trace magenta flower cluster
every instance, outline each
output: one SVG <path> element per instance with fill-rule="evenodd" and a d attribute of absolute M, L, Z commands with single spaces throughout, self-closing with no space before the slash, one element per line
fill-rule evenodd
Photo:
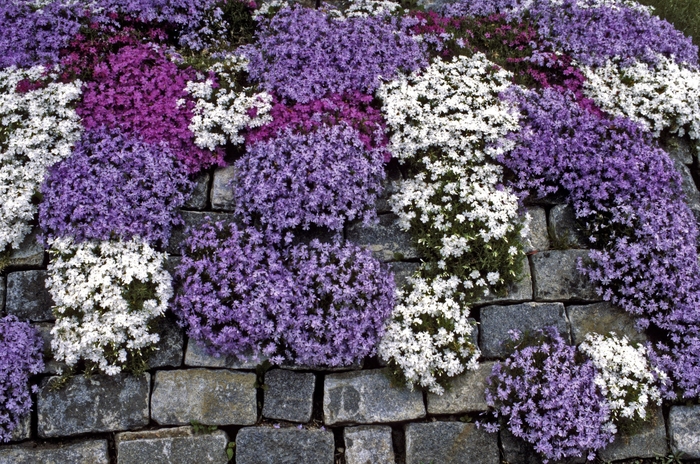
<path fill-rule="evenodd" d="M 41 373 L 44 368 L 42 352 L 43 348 L 43 342 L 37 330 L 26 322 L 20 322 L 13 314 L 0 318 L 0 374 L 0 442 L 6 442 L 10 440 L 22 417 L 30 412 L 32 403 L 31 392 L 36 392 L 36 387 L 29 388 L 30 376 Z"/>
<path fill-rule="evenodd" d="M 43 200 L 39 208 L 39 221 L 47 238 L 71 236 L 78 241 L 89 239 L 107 240 L 116 237 L 127 240 L 136 235 L 154 245 L 163 245 L 167 243 L 172 227 L 182 223 L 177 210 L 184 204 L 193 184 L 167 144 L 152 145 L 135 138 L 127 136 L 117 130 L 107 130 L 103 128 L 86 132 L 70 157 L 52 167 L 42 187 Z"/>

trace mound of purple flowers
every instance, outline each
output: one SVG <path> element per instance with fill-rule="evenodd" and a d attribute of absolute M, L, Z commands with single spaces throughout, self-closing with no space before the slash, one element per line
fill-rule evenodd
<path fill-rule="evenodd" d="M 15 316 L 11 315 L 0 318 L 0 374 L 0 443 L 9 441 L 22 416 L 30 412 L 32 404 L 29 385 L 29 377 L 42 372 L 44 368 L 42 353 L 43 347 L 43 342 L 37 330 L 28 323 L 19 321 Z"/>
<path fill-rule="evenodd" d="M 400 71 L 414 71 L 426 65 L 425 48 L 412 38 L 404 21 L 394 17 L 349 18 L 345 20 L 333 20 L 323 11 L 298 6 L 283 9 L 267 22 L 262 24 L 255 44 L 246 47 L 244 52 L 250 59 L 249 72 L 252 80 L 260 82 L 263 88 L 283 98 L 305 103 L 332 93 L 342 94 L 354 90 L 371 95 L 380 84 L 380 79 L 391 79 Z"/>
<path fill-rule="evenodd" d="M 486 395 L 486 403 L 494 409 L 493 416 L 505 422 L 513 435 L 523 439 L 545 458 L 544 462 L 577 456 L 589 451 L 588 460 L 594 459 L 593 451 L 604 447 L 613 441 L 615 428 L 610 421 L 609 410 L 604 396 L 594 381 L 596 370 L 590 361 L 576 362 L 576 348 L 568 345 L 555 328 L 551 327 L 542 331 L 537 342 L 518 347 L 505 361 L 494 365 Z M 484 424 L 487 429 L 493 431 L 498 429 L 498 425 Z"/>
<path fill-rule="evenodd" d="M 86 132 L 70 157 L 52 167 L 42 187 L 43 200 L 39 208 L 39 221 L 48 238 L 72 236 L 78 241 L 89 239 L 107 240 L 116 236 L 126 240 L 137 235 L 151 244 L 167 244 L 172 227 L 182 222 L 176 210 L 183 205 L 193 186 L 167 144 L 151 145 L 115 130 L 110 131 L 102 129 Z"/>

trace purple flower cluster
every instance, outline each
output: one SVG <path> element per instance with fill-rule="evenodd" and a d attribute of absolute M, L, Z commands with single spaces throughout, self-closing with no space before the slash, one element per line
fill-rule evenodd
<path fill-rule="evenodd" d="M 0 375 L 0 442 L 6 442 L 11 439 L 13 430 L 17 427 L 22 416 L 30 412 L 32 404 L 29 385 L 29 377 L 42 372 L 44 368 L 42 353 L 43 347 L 43 342 L 37 330 L 26 322 L 20 322 L 13 314 L 0 319 Z"/>
<path fill-rule="evenodd" d="M 375 218 L 374 204 L 385 174 L 383 168 L 384 150 L 368 150 L 359 132 L 345 123 L 332 126 L 323 126 L 312 132 L 306 133 L 293 132 L 289 127 L 275 138 L 248 146 L 246 154 L 235 163 L 236 170 L 235 197 L 237 201 L 237 212 L 249 223 L 258 218 L 271 232 L 300 227 L 307 229 L 312 225 L 323 226 L 339 232 L 347 220 L 361 219 L 367 223 Z"/>
<path fill-rule="evenodd" d="M 195 172 L 215 164 L 223 166 L 223 151 L 215 152 L 198 148 L 194 143 L 194 136 L 188 127 L 192 116 L 193 101 L 185 91 L 187 81 L 196 80 L 196 73 L 193 69 L 182 70 L 166 56 L 163 50 L 144 45 L 122 47 L 117 53 L 109 55 L 104 61 L 97 64 L 93 72 L 93 81 L 85 83 L 83 100 L 77 110 L 87 130 L 103 126 L 120 129 L 126 134 L 141 138 L 146 142 L 157 145 L 166 141 L 177 158 L 184 163 L 189 172 Z M 185 104 L 178 104 L 179 100 Z"/>
<path fill-rule="evenodd" d="M 256 44 L 245 47 L 244 52 L 250 59 L 249 72 L 253 81 L 258 81 L 264 89 L 286 99 L 306 103 L 333 93 L 342 94 L 354 91 L 371 94 L 378 88 L 382 79 L 391 79 L 400 71 L 414 71 L 427 64 L 423 46 L 414 40 L 408 30 L 409 21 L 387 16 L 381 17 L 355 17 L 340 21 L 332 19 L 323 11 L 299 7 L 283 8 L 268 22 L 263 23 L 257 34 Z"/>
<path fill-rule="evenodd" d="M 280 251 L 254 228 L 240 228 L 234 224 L 205 224 L 191 232 L 183 247 L 183 259 L 175 274 L 182 287 L 174 300 L 173 310 L 180 318 L 190 337 L 206 343 L 211 353 L 217 355 L 233 355 L 239 357 L 266 356 L 274 363 L 288 362 L 314 366 L 333 366 L 348 365 L 374 353 L 376 343 L 383 333 L 383 326 L 393 307 L 393 279 L 370 254 L 353 245 L 311 243 Z"/>
<path fill-rule="evenodd" d="M 183 205 L 192 187 L 192 183 L 175 158 L 167 144 L 152 145 L 114 130 L 109 131 L 103 128 L 86 132 L 70 157 L 52 167 L 42 187 L 43 201 L 39 208 L 39 220 L 47 238 L 72 236 L 78 241 L 89 239 L 107 240 L 116 236 L 125 240 L 137 235 L 151 244 L 167 244 L 172 227 L 182 222 L 176 210 Z"/>
<path fill-rule="evenodd" d="M 532 445 L 544 458 L 545 463 L 588 453 L 588 460 L 594 459 L 593 451 L 604 447 L 613 441 L 614 435 L 608 406 L 604 396 L 594 381 L 596 369 L 590 361 L 578 362 L 576 358 L 576 348 L 568 345 L 554 327 L 542 330 L 540 342 L 518 347 L 505 361 L 494 365 L 486 393 L 486 403 L 495 409 L 493 415 L 507 423 L 508 428 L 514 436 L 521 438 Z M 485 424 L 487 430 L 496 431 L 498 426 Z"/>

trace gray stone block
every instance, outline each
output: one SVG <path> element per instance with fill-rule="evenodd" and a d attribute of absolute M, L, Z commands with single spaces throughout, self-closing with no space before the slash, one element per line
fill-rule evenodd
<path fill-rule="evenodd" d="M 31 415 L 32 414 L 28 413 L 21 417 L 19 423 L 15 428 L 10 435 L 10 442 L 17 442 L 27 440 L 31 438 Z"/>
<path fill-rule="evenodd" d="M 442 395 L 438 395 L 430 393 L 427 394 L 427 408 L 428 414 L 461 414 L 469 412 L 482 411 L 486 411 L 488 407 L 485 400 L 485 392 L 487 385 L 487 380 L 491 373 L 494 362 L 485 362 L 479 364 L 479 368 L 473 371 L 468 371 L 451 379 L 449 386 Z"/>
<path fill-rule="evenodd" d="M 44 343 L 43 353 L 44 357 L 44 374 L 51 374 L 55 375 L 61 372 L 66 372 L 67 366 L 65 363 L 54 360 L 51 345 L 52 336 L 51 331 L 54 326 L 54 322 L 43 322 L 33 324 L 40 334 Z"/>
<path fill-rule="evenodd" d="M 145 373 L 139 376 L 123 374 L 113 376 L 95 375 L 88 378 L 82 375 L 71 378 L 66 385 L 56 390 L 51 388 L 52 378 L 46 379 L 42 382 L 37 398 L 38 424 L 38 433 L 40 437 L 48 437 L 67 436 L 85 433 L 108 432 L 135 429 L 149 425 L 149 407 L 148 402 L 150 387 L 150 375 Z"/>
<path fill-rule="evenodd" d="M 255 383 L 256 375 L 252 373 L 243 373 L 224 370 L 190 369 L 191 370 L 156 371 L 151 399 L 151 418 L 161 425 L 187 425 L 194 421 L 209 425 L 253 425 L 257 419 L 257 408 Z"/>
<path fill-rule="evenodd" d="M 512 464 L 541 464 L 542 460 L 539 454 L 535 452 L 531 445 L 530 445 L 523 440 L 512 435 L 512 434 L 507 428 L 502 425 L 499 433 L 501 441 L 503 456 L 503 461 Z"/>
<path fill-rule="evenodd" d="M 209 434 L 195 434 L 191 426 L 140 432 L 127 432 L 116 434 L 117 464 L 201 464 L 210 463 L 226 464 L 228 460 L 226 449 L 228 444 L 228 436 L 224 431 L 217 430 Z"/>
<path fill-rule="evenodd" d="M 684 164 L 674 159 L 674 165 L 677 171 L 680 173 L 682 182 L 682 188 L 686 198 L 685 199 L 687 204 L 693 213 L 697 221 L 700 222 L 700 193 L 693 179 L 689 168 Z"/>
<path fill-rule="evenodd" d="M 210 198 L 212 209 L 218 210 L 231 211 L 235 208 L 234 188 L 233 184 L 235 177 L 235 166 L 227 166 L 225 167 L 215 169 L 213 176 L 212 189 L 211 187 Z"/>
<path fill-rule="evenodd" d="M 687 137 L 682 138 L 675 136 L 673 136 L 665 140 L 662 140 L 660 144 L 663 149 L 667 152 L 672 159 L 683 164 L 689 165 L 693 164 L 694 153 L 694 149 Z"/>
<path fill-rule="evenodd" d="M 389 268 L 394 274 L 395 283 L 397 288 L 399 289 L 405 285 L 406 285 L 408 278 L 412 276 L 420 267 L 420 263 L 404 262 L 393 262 L 389 264 Z"/>
<path fill-rule="evenodd" d="M 38 239 L 40 232 L 39 228 L 35 227 L 30 234 L 26 236 L 18 249 L 13 249 L 10 254 L 10 259 L 8 267 L 12 269 L 25 269 L 41 267 L 43 265 L 45 256 L 44 249 Z"/>
<path fill-rule="evenodd" d="M 523 265 L 521 274 L 518 280 L 512 283 L 505 289 L 505 293 L 500 295 L 492 292 L 478 299 L 473 305 L 476 306 L 489 303 L 491 304 L 514 303 L 525 301 L 532 300 L 533 296 L 533 287 L 531 271 L 528 258 L 524 255 L 523 260 Z"/>
<path fill-rule="evenodd" d="M 12 314 L 23 320 L 29 320 L 33 322 L 48 321 L 55 319 L 51 309 L 54 303 L 49 293 L 45 287 L 45 282 L 47 275 L 47 271 L 39 270 L 32 270 L 28 271 L 16 272 L 9 273 L 7 277 L 6 314 Z"/>
<path fill-rule="evenodd" d="M 160 339 L 156 346 L 157 351 L 152 352 L 147 360 L 149 369 L 164 367 L 179 367 L 182 365 L 184 352 L 184 330 L 178 326 L 172 315 L 168 315 L 157 319 L 153 324 L 153 331 L 159 335 Z"/>
<path fill-rule="evenodd" d="M 221 356 L 217 357 L 209 354 L 204 346 L 195 340 L 188 339 L 185 355 L 185 365 L 195 367 L 225 368 L 230 369 L 253 369 L 265 359 L 256 359 L 251 355 L 250 359 L 239 359 L 234 356 Z"/>
<path fill-rule="evenodd" d="M 282 463 L 327 464 L 333 464 L 335 447 L 333 434 L 329 431 L 315 430 L 300 430 L 296 428 L 279 429 L 264 427 L 241 428 L 236 437 L 236 464 L 278 464 Z"/>
<path fill-rule="evenodd" d="M 576 219 L 573 207 L 569 205 L 556 205 L 550 210 L 549 217 L 549 232 L 552 239 L 553 247 L 559 249 L 584 249 L 588 248 L 588 241 L 586 236 Z"/>
<path fill-rule="evenodd" d="M 186 238 L 186 230 L 190 227 L 197 227 L 209 220 L 213 223 L 221 221 L 226 222 L 235 222 L 235 216 L 230 213 L 198 212 L 193 211 L 180 211 L 185 224 L 180 226 L 174 227 L 172 231 L 171 237 L 166 248 L 167 253 L 178 255 L 180 254 L 180 245 Z"/>
<path fill-rule="evenodd" d="M 20 445 L 0 447 L 0 464 L 109 464 L 108 446 L 107 440 L 90 440 L 82 442 L 43 445 L 31 442 Z"/>
<path fill-rule="evenodd" d="M 679 451 L 684 459 L 696 458 L 700 458 L 700 405 L 693 405 L 691 406 L 672 406 L 669 413 L 669 432 L 672 451 L 678 453 Z"/>
<path fill-rule="evenodd" d="M 346 464 L 395 464 L 395 458 L 392 439 L 392 429 L 388 426 L 358 426 L 356 427 L 349 427 L 344 429 L 345 454 L 345 460 Z"/>
<path fill-rule="evenodd" d="M 400 190 L 402 176 L 397 163 L 388 163 L 386 171 L 387 176 L 383 183 L 383 191 L 379 194 L 375 203 L 375 208 L 378 214 L 391 212 L 391 208 L 389 200 L 391 196 Z"/>
<path fill-rule="evenodd" d="M 195 182 L 195 186 L 191 194 L 184 204 L 185 209 L 203 210 L 207 208 L 208 193 L 211 176 L 209 172 L 202 172 L 196 176 L 193 180 Z"/>
<path fill-rule="evenodd" d="M 406 446 L 406 464 L 426 464 L 430 463 L 449 464 L 499 464 L 498 434 L 490 434 L 471 423 L 453 422 L 432 422 L 430 423 L 412 423 L 405 426 Z"/>
<path fill-rule="evenodd" d="M 176 271 L 177 268 L 180 264 L 182 260 L 183 259 L 179 256 L 168 256 L 165 263 L 165 270 L 174 278 Z"/>
<path fill-rule="evenodd" d="M 555 326 L 566 340 L 570 340 L 569 331 L 569 322 L 567 318 L 564 305 L 560 303 L 524 303 L 519 305 L 501 306 L 488 306 L 481 309 L 481 330 L 480 335 L 482 355 L 486 358 L 505 357 L 509 354 L 503 344 L 510 339 L 509 330 L 517 330 L 524 333 L 531 332 L 550 326 Z"/>
<path fill-rule="evenodd" d="M 541 207 L 532 206 L 527 208 L 527 214 L 530 214 L 529 231 L 523 240 L 524 248 L 524 252 L 528 253 L 548 250 L 550 247 L 546 213 L 545 209 Z"/>
<path fill-rule="evenodd" d="M 585 262 L 588 258 L 588 250 L 553 250 L 535 254 L 530 257 L 532 261 L 534 289 L 534 298 L 538 301 L 562 301 L 566 300 L 599 302 L 601 299 L 592 283 L 578 271 L 578 260 L 581 259 Z"/>
<path fill-rule="evenodd" d="M 382 261 L 389 261 L 419 258 L 417 251 L 413 246 L 411 237 L 409 233 L 399 228 L 397 215 L 391 214 L 384 214 L 379 216 L 379 222 L 371 226 L 365 226 L 360 223 L 355 223 L 348 228 L 347 236 L 348 240 L 372 251 L 375 257 Z"/>
<path fill-rule="evenodd" d="M 660 406 L 643 424 L 640 430 L 633 434 L 629 433 L 619 433 L 615 438 L 614 442 L 598 452 L 598 456 L 605 461 L 619 460 L 633 458 L 652 458 L 658 456 L 665 456 L 668 451 L 665 422 Z"/>
<path fill-rule="evenodd" d="M 411 391 L 404 387 L 393 387 L 384 369 L 378 369 L 327 375 L 324 382 L 323 411 L 325 425 L 361 423 L 396 422 L 417 419 L 425 416 L 425 409 L 421 392 L 417 390 Z"/>
<path fill-rule="evenodd" d="M 6 279 L 4 275 L 0 275 L 0 315 L 5 313 L 4 312 L 5 305 L 6 289 Z"/>
<path fill-rule="evenodd" d="M 264 381 L 267 388 L 264 394 L 264 404 L 262 413 L 265 418 L 304 423 L 310 421 L 313 407 L 313 395 L 315 387 L 315 375 L 311 373 L 299 373 L 283 369 L 276 369 L 266 372 Z"/>
<path fill-rule="evenodd" d="M 607 334 L 614 331 L 618 336 L 626 335 L 631 342 L 644 342 L 648 339 L 645 334 L 636 330 L 634 316 L 608 302 L 601 302 L 588 305 L 571 305 L 567 307 L 567 314 L 571 324 L 572 340 L 575 345 L 580 344 L 585 338 L 586 334 L 591 333 Z"/>

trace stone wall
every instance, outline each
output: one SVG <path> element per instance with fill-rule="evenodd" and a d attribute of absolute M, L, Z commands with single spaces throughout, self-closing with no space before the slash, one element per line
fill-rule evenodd
<path fill-rule="evenodd" d="M 260 376 L 254 366 L 231 359 L 210 357 L 194 343 L 189 343 L 170 315 L 158 328 L 161 338 L 158 352 L 150 358 L 148 372 L 140 376 L 76 376 L 57 389 L 56 374 L 61 364 L 47 359 L 32 413 L 15 432 L 14 443 L 0 446 L 0 464 L 31 463 L 226 463 L 231 452 L 237 464 L 267 463 L 352 464 L 530 463 L 539 461 L 530 450 L 508 433 L 489 434 L 475 427 L 474 421 L 486 408 L 483 390 L 493 362 L 507 355 L 501 344 L 510 329 L 526 330 L 555 325 L 576 344 L 590 331 L 616 331 L 644 341 L 628 314 L 600 300 L 591 285 L 576 272 L 576 259 L 587 255 L 570 208 L 552 198 L 528 205 L 532 218 L 524 276 L 504 297 L 489 297 L 474 305 L 473 315 L 479 323 L 478 342 L 483 354 L 480 368 L 457 377 L 448 393 L 438 396 L 391 386 L 379 359 L 368 359 L 362 364 L 345 370 L 321 371 L 292 366 L 272 369 Z M 663 455 L 679 450 L 688 458 L 700 458 L 700 405 L 660 407 L 650 422 L 634 435 L 622 435 L 598 456 L 607 461 Z M 10 268 L 0 279 L 0 310 L 32 321 L 41 331 L 48 345 L 52 323 L 51 299 L 44 287 L 47 257 L 31 236 L 13 256 Z M 407 234 L 400 231 L 384 197 L 378 201 L 379 223 L 371 228 L 349 225 L 345 238 L 370 248 L 379 259 L 390 263 L 399 283 L 417 267 L 418 257 Z M 228 185 L 233 176 L 232 168 L 222 168 L 199 176 L 196 190 L 183 213 L 187 225 L 199 224 L 207 215 L 216 220 L 230 219 L 233 199 Z M 700 217 L 700 195 L 692 178 L 699 162 L 682 142 L 670 149 L 682 174 L 691 209 Z M 183 228 L 178 229 L 168 246 L 171 267 L 177 263 L 178 244 L 183 238 Z M 399 169 L 389 169 L 387 192 L 391 193 L 400 177 Z"/>

